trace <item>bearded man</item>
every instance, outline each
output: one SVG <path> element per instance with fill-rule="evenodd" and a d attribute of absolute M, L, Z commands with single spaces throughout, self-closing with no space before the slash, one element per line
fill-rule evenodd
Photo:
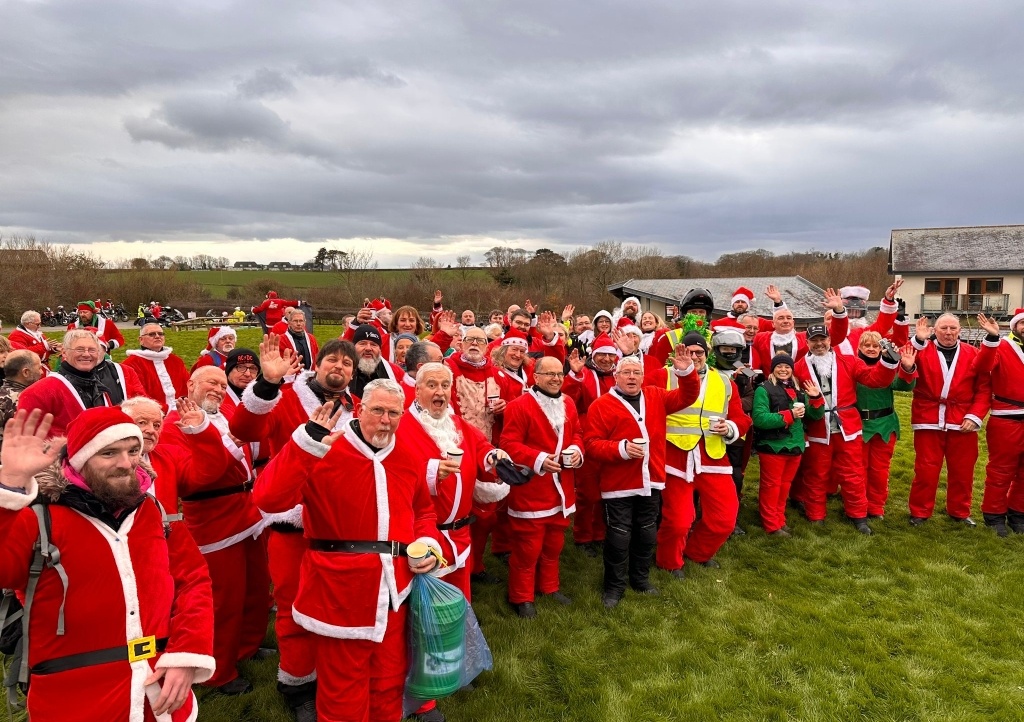
<path fill-rule="evenodd" d="M 173 347 L 164 346 L 165 334 L 163 327 L 156 323 L 144 325 L 140 331 L 139 340 L 140 350 L 128 350 L 123 366 L 130 368 L 136 373 L 145 391 L 145 395 L 158 403 L 164 413 L 175 408 L 175 399 L 186 395 L 189 373 L 183 360 L 173 353 Z"/>
<path fill-rule="evenodd" d="M 92 331 L 96 335 L 103 347 L 104 353 L 108 354 L 115 349 L 124 346 L 125 342 L 120 332 L 117 328 L 115 322 L 98 313 L 95 302 L 91 301 L 79 302 L 77 307 L 78 319 L 67 326 L 68 331 L 79 329 Z"/>
<path fill-rule="evenodd" d="M 182 722 L 196 718 L 198 704 L 190 688 L 213 675 L 213 610 L 210 579 L 196 546 L 183 524 L 166 525 L 161 507 L 148 495 L 153 473 L 141 464 L 142 433 L 118 408 L 103 407 L 85 410 L 69 425 L 67 442 L 49 443 L 51 415 L 21 410 L 7 425 L 0 467 L 0 587 L 29 591 L 31 620 L 25 660 L 29 664 L 27 710 L 33 722 L 158 719 Z M 35 584 L 30 575 L 42 524 L 48 531 L 47 560 Z"/>
<path fill-rule="evenodd" d="M 237 344 L 237 332 L 229 326 L 209 328 L 207 345 L 189 371 L 193 372 L 198 368 L 208 365 L 222 368 L 229 353 Z"/>
<path fill-rule="evenodd" d="M 349 391 L 355 398 L 361 398 L 364 387 L 371 381 L 377 379 L 388 379 L 399 382 L 403 379 L 405 372 L 398 366 L 383 358 L 381 349 L 384 348 L 384 336 L 376 327 L 370 324 L 363 324 L 356 327 L 352 335 L 352 339 L 358 358 L 355 373 L 349 383 Z"/>

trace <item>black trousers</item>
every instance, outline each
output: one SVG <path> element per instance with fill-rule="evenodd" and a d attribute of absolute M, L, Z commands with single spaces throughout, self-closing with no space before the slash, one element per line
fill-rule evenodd
<path fill-rule="evenodd" d="M 604 500 L 605 518 L 607 530 L 604 546 L 604 592 L 622 596 L 627 583 L 636 590 L 649 587 L 649 573 L 654 554 L 661 495 L 660 490 L 651 490 L 651 496 L 631 496 Z"/>

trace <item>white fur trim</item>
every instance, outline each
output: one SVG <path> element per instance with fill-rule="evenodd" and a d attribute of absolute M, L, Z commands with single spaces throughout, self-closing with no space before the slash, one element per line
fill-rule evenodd
<path fill-rule="evenodd" d="M 432 496 L 437 496 L 437 488 L 438 474 L 440 459 L 430 459 L 428 462 L 426 472 L 426 481 L 429 492 Z"/>
<path fill-rule="evenodd" d="M 619 448 L 619 454 L 623 460 L 630 460 L 630 457 L 626 450 L 626 444 L 629 443 L 628 440 L 623 439 L 620 443 Z"/>
<path fill-rule="evenodd" d="M 855 298 L 866 301 L 870 298 L 870 290 L 862 286 L 847 286 L 839 289 L 840 296 L 843 298 Z"/>
<path fill-rule="evenodd" d="M 999 346 L 1000 340 L 998 339 L 995 341 L 990 341 L 986 338 L 982 343 L 983 345 L 991 348 L 995 348 Z"/>
<path fill-rule="evenodd" d="M 315 669 L 311 674 L 301 677 L 294 676 L 286 672 L 279 667 L 277 678 L 278 682 L 287 686 L 299 686 L 317 680 L 317 673 Z"/>
<path fill-rule="evenodd" d="M 261 517 L 261 520 L 250 527 L 244 530 L 219 541 L 204 545 L 198 547 L 200 552 L 205 555 L 213 553 L 230 547 L 241 542 L 250 537 L 254 539 L 258 537 L 262 532 L 265 525 L 264 521 Z"/>
<path fill-rule="evenodd" d="M 685 377 L 692 373 L 696 366 L 692 364 L 681 372 L 673 367 L 673 372 L 675 376 L 680 377 Z"/>
<path fill-rule="evenodd" d="M 200 425 L 196 426 L 185 426 L 180 428 L 182 432 L 187 435 L 194 435 L 199 434 L 207 430 L 211 424 L 209 416 L 203 411 L 204 418 Z"/>
<path fill-rule="evenodd" d="M 29 480 L 29 486 L 25 488 L 25 493 L 21 493 L 4 489 L 0 489 L 0 508 L 13 511 L 17 511 L 27 507 L 35 500 L 38 494 L 38 485 L 34 477 Z M 0 473 L 0 483 L 3 483 L 2 473 Z M 0 467 L 0 472 L 2 472 L 2 467 Z"/>
<path fill-rule="evenodd" d="M 474 501 L 481 503 L 492 503 L 501 501 L 507 497 L 511 489 L 507 484 L 502 483 L 482 481 L 478 479 L 475 485 L 473 495 Z"/>
<path fill-rule="evenodd" d="M 977 416 L 973 414 L 965 414 L 964 419 L 973 421 L 978 427 L 978 431 L 982 426 L 982 420 Z"/>
<path fill-rule="evenodd" d="M 316 441 L 306 432 L 304 425 L 295 429 L 291 436 L 292 440 L 304 451 L 319 458 L 323 458 L 331 448 L 327 445 Z"/>
<path fill-rule="evenodd" d="M 289 524 L 297 528 L 304 528 L 302 516 L 303 506 L 300 503 L 293 508 L 283 512 L 275 513 L 266 513 L 260 510 L 266 525 L 277 523 L 282 523 Z"/>
<path fill-rule="evenodd" d="M 270 400 L 266 400 L 256 396 L 253 391 L 253 383 L 247 386 L 242 395 L 242 404 L 250 412 L 257 415 L 264 415 L 272 411 L 279 402 L 281 397 L 280 388 L 274 399 Z"/>
<path fill-rule="evenodd" d="M 1012 317 L 1009 323 L 1009 327 L 1012 332 L 1017 323 L 1024 320 L 1024 312 L 1022 312 L 1017 314 Z"/>
<path fill-rule="evenodd" d="M 542 468 L 545 460 L 551 455 L 545 452 L 539 452 L 536 458 L 532 469 L 535 474 L 540 475 L 545 473 Z"/>
<path fill-rule="evenodd" d="M 69 465 L 76 471 L 80 472 L 89 459 L 108 445 L 129 438 L 137 438 L 141 445 L 143 441 L 141 430 L 134 424 L 118 423 L 104 429 L 83 446 L 76 454 L 69 459 Z"/>
<path fill-rule="evenodd" d="M 920 351 L 924 350 L 927 346 L 930 340 L 926 338 L 924 342 L 919 341 L 916 334 L 910 336 L 910 341 L 914 348 Z"/>
<path fill-rule="evenodd" d="M 227 336 L 233 336 L 237 338 L 237 334 L 234 329 L 227 326 L 220 326 L 214 334 L 213 336 L 208 338 L 208 344 L 211 348 L 215 348 L 218 341 Z"/>
<path fill-rule="evenodd" d="M 516 337 L 506 337 L 501 340 L 501 346 L 518 346 L 524 349 L 528 349 L 529 345 L 528 340 Z"/>
<path fill-rule="evenodd" d="M 644 334 L 639 327 L 634 324 L 624 326 L 620 329 L 623 333 L 632 334 L 638 336 L 642 339 Z"/>
<path fill-rule="evenodd" d="M 199 684 L 209 680 L 213 675 L 216 668 L 215 659 L 211 656 L 200 654 L 183 652 L 163 653 L 155 664 L 155 669 L 172 668 L 181 668 L 190 667 L 196 670 L 193 682 Z"/>

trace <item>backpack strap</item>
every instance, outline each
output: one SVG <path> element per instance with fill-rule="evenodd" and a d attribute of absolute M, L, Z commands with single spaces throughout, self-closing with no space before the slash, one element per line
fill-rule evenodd
<path fill-rule="evenodd" d="M 160 513 L 163 527 L 165 540 L 169 538 L 171 527 L 171 522 L 182 521 L 182 514 L 168 515 L 165 508 L 159 500 L 154 495 L 146 493 L 156 505 Z"/>
<path fill-rule="evenodd" d="M 29 570 L 29 576 L 25 592 L 25 600 L 22 620 L 24 653 L 22 658 L 19 682 L 27 685 L 29 676 L 28 657 L 31 608 L 34 600 L 35 591 L 41 574 L 46 567 L 50 567 L 59 575 L 63 588 L 63 597 L 58 613 L 57 636 L 65 635 L 64 614 L 69 579 L 61 562 L 60 550 L 51 542 L 51 517 L 48 503 L 33 503 L 30 507 L 35 513 L 39 529 L 39 535 L 33 549 L 33 557 Z"/>

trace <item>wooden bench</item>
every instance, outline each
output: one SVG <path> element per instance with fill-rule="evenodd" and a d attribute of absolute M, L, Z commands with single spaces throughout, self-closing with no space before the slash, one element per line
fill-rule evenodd
<path fill-rule="evenodd" d="M 230 319 L 226 319 L 222 317 L 198 317 L 193 319 L 187 319 L 183 321 L 171 322 L 170 327 L 177 331 L 183 330 L 208 329 L 217 326 L 227 326 L 232 328 L 249 327 L 259 327 L 260 323 L 256 322 L 247 323 L 245 322 L 235 322 Z"/>

